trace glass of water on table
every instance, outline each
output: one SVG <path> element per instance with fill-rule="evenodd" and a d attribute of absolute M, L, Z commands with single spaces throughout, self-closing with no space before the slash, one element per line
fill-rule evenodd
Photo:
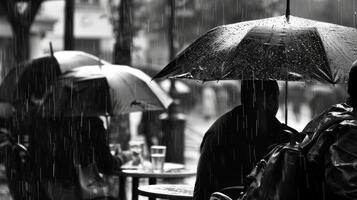
<path fill-rule="evenodd" d="M 155 146 L 151 146 L 151 158 L 152 168 L 154 173 L 162 173 L 164 169 L 165 158 L 166 154 L 166 146 L 154 145 Z"/>
<path fill-rule="evenodd" d="M 142 164 L 143 158 L 143 151 L 144 143 L 140 141 L 131 141 L 129 142 L 130 150 L 133 155 L 132 165 L 134 166 L 138 166 Z"/>
<path fill-rule="evenodd" d="M 122 151 L 120 143 L 110 143 L 109 145 L 111 154 L 114 156 L 117 156 Z"/>

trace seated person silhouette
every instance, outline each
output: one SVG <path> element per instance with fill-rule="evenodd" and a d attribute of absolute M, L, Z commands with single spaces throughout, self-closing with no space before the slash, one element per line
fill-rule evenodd
<path fill-rule="evenodd" d="M 219 118 L 209 129 L 205 134 L 201 146 L 201 153 L 197 169 L 197 174 L 194 192 L 194 200 L 201 200 L 209 199 L 212 193 L 227 187 L 244 185 L 245 178 L 253 168 L 257 162 L 264 156 L 272 145 L 279 143 L 284 143 L 289 141 L 290 135 L 286 130 L 293 132 L 297 132 L 286 125 L 279 122 L 275 115 L 277 114 L 279 102 L 279 88 L 276 81 L 265 81 L 257 80 L 251 81 L 247 80 L 242 82 L 241 91 L 241 99 L 242 105 L 236 107 Z"/>

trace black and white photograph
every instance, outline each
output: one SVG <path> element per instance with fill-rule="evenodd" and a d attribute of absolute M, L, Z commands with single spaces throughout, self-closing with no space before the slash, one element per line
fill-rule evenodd
<path fill-rule="evenodd" d="M 0 200 L 243 200 L 357 200 L 357 0 L 0 0 Z"/>

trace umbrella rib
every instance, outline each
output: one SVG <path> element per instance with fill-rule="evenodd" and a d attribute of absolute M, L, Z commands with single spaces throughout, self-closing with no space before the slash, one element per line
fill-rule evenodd
<path fill-rule="evenodd" d="M 137 95 L 135 95 L 135 93 L 133 91 L 132 87 L 130 87 L 132 85 L 124 78 L 122 78 L 121 81 L 125 83 L 127 86 L 128 87 L 129 87 L 129 91 L 130 91 L 132 96 L 136 98 L 135 99 L 134 102 L 131 102 L 131 106 L 132 104 L 133 103 L 138 102 L 137 99 Z M 146 85 L 150 88 L 147 83 L 147 82 L 144 81 L 140 79 L 141 82 Z M 148 90 L 148 92 L 151 92 L 151 95 L 154 96 L 155 96 L 155 95 L 152 90 Z M 159 102 L 162 107 L 166 107 L 165 106 L 161 101 L 160 99 Z M 117 76 L 123 77 L 122 74 L 120 74 Z M 134 76 L 135 78 L 135 75 L 131 74 L 130 75 L 130 76 Z"/>
<path fill-rule="evenodd" d="M 324 70 L 323 72 L 319 67 L 318 69 L 325 77 L 327 81 L 333 83 L 334 78 L 332 76 L 331 68 L 329 64 L 327 56 L 325 47 L 321 39 L 321 35 L 319 33 L 315 27 L 316 31 L 318 37 L 317 38 L 318 41 L 321 45 L 323 53 L 322 56 L 323 59 L 326 67 L 325 69 L 327 72 L 327 74 Z"/>
<path fill-rule="evenodd" d="M 221 79 L 225 79 L 227 77 L 235 71 L 234 63 L 231 62 L 235 61 L 234 60 L 234 57 L 235 59 L 240 52 L 236 50 L 240 49 L 239 48 L 239 44 L 245 37 L 253 28 L 251 28 L 246 32 L 245 36 L 242 37 L 241 41 L 238 42 L 238 46 L 237 44 L 235 47 L 230 49 L 231 52 L 233 48 L 234 50 L 234 53 L 232 54 L 229 53 L 229 55 L 225 60 L 224 62 L 223 60 L 222 68 L 224 69 L 226 64 L 228 63 L 233 63 L 231 64 L 233 65 L 232 66 L 228 71 L 229 72 L 225 73 L 222 77 L 221 75 Z M 253 67 L 249 65 L 247 67 L 251 68 L 252 72 L 253 71 Z"/>

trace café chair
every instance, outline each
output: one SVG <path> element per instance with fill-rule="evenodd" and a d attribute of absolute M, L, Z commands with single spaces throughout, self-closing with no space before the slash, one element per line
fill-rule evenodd
<path fill-rule="evenodd" d="M 215 192 L 211 195 L 210 200 L 232 200 L 230 197 L 220 192 Z"/>
<path fill-rule="evenodd" d="M 244 190 L 244 187 L 242 186 L 230 186 L 232 187 L 228 187 L 224 188 L 217 192 L 215 192 L 211 195 L 210 200 L 227 200 L 238 199 L 242 194 Z"/>
<path fill-rule="evenodd" d="M 30 162 L 30 157 L 28 152 L 25 146 L 20 144 L 16 143 L 10 146 L 8 150 L 8 159 L 6 163 L 6 170 L 9 187 L 14 199 L 24 199 L 33 197 L 31 192 L 29 191 L 28 187 L 31 187 L 31 180 L 32 178 Z"/>

